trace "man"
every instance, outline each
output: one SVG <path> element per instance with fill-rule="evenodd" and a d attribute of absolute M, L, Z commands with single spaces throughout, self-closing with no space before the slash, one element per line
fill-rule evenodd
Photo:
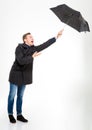
<path fill-rule="evenodd" d="M 16 123 L 16 120 L 13 115 L 14 98 L 16 94 L 17 91 L 16 107 L 17 115 L 17 120 L 20 121 L 24 122 L 28 122 L 28 120 L 24 118 L 24 116 L 22 114 L 22 106 L 23 98 L 25 87 L 25 85 L 33 83 L 32 82 L 32 78 L 33 62 L 34 58 L 38 56 L 42 50 L 48 47 L 53 44 L 56 40 L 58 38 L 62 35 L 63 30 L 59 31 L 61 32 L 58 32 L 57 36 L 50 39 L 44 43 L 40 45 L 36 46 L 34 44 L 34 40 L 31 34 L 32 33 L 27 33 L 23 35 L 23 41 L 24 43 L 18 45 L 15 52 L 15 60 L 10 72 L 9 79 L 10 85 L 10 89 L 8 99 L 8 113 L 9 119 L 11 123 Z"/>

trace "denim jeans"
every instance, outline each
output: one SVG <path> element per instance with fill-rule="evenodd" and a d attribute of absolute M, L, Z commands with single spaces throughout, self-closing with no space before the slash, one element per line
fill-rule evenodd
<path fill-rule="evenodd" d="M 23 96 L 25 88 L 25 85 L 20 86 L 10 83 L 10 89 L 8 99 L 8 114 L 11 115 L 13 114 L 14 100 L 16 93 L 17 93 L 16 103 L 16 107 L 17 115 L 18 115 L 22 114 L 22 110 Z"/>

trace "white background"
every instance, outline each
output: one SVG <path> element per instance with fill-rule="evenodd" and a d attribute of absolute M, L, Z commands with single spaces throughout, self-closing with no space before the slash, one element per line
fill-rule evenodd
<path fill-rule="evenodd" d="M 83 16 L 88 22 L 91 30 L 92 27 L 91 0 L 58 0 L 1 0 L 0 3 L 0 129 L 6 130 L 6 128 L 10 130 L 23 130 L 27 129 L 36 130 L 71 130 L 92 130 L 92 69 L 92 32 L 84 32 L 80 33 L 68 26 L 65 27 L 64 32 L 61 38 L 57 40 L 57 42 L 46 50 L 42 51 L 42 54 L 34 60 L 33 83 L 32 85 L 28 85 L 25 92 L 23 106 L 23 114 L 28 118 L 29 122 L 28 124 L 22 124 L 18 122 L 16 125 L 11 125 L 8 120 L 7 111 L 7 99 L 9 91 L 9 84 L 8 79 L 9 73 L 15 57 L 15 49 L 18 43 L 22 43 L 22 35 L 27 32 L 31 32 L 35 40 L 35 45 L 41 44 L 50 38 L 54 36 L 64 27 L 64 23 L 61 22 L 49 8 L 56 6 L 60 4 L 66 4 L 72 8 L 81 12 Z M 14 113 L 16 117 L 16 110 L 14 105 Z"/>

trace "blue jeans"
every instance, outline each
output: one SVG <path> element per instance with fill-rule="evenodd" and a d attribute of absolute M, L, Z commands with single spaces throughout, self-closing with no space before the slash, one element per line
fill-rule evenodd
<path fill-rule="evenodd" d="M 16 107 L 17 115 L 18 115 L 22 114 L 22 110 L 23 96 L 25 88 L 25 85 L 20 86 L 10 83 L 10 89 L 8 99 L 8 113 L 9 115 L 13 115 L 14 99 L 17 91 Z"/>

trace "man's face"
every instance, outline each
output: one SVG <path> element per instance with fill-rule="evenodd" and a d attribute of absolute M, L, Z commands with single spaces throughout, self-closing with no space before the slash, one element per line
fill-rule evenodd
<path fill-rule="evenodd" d="M 34 40 L 31 34 L 27 35 L 25 39 L 24 38 L 25 43 L 27 43 L 29 45 L 34 45 Z"/>

